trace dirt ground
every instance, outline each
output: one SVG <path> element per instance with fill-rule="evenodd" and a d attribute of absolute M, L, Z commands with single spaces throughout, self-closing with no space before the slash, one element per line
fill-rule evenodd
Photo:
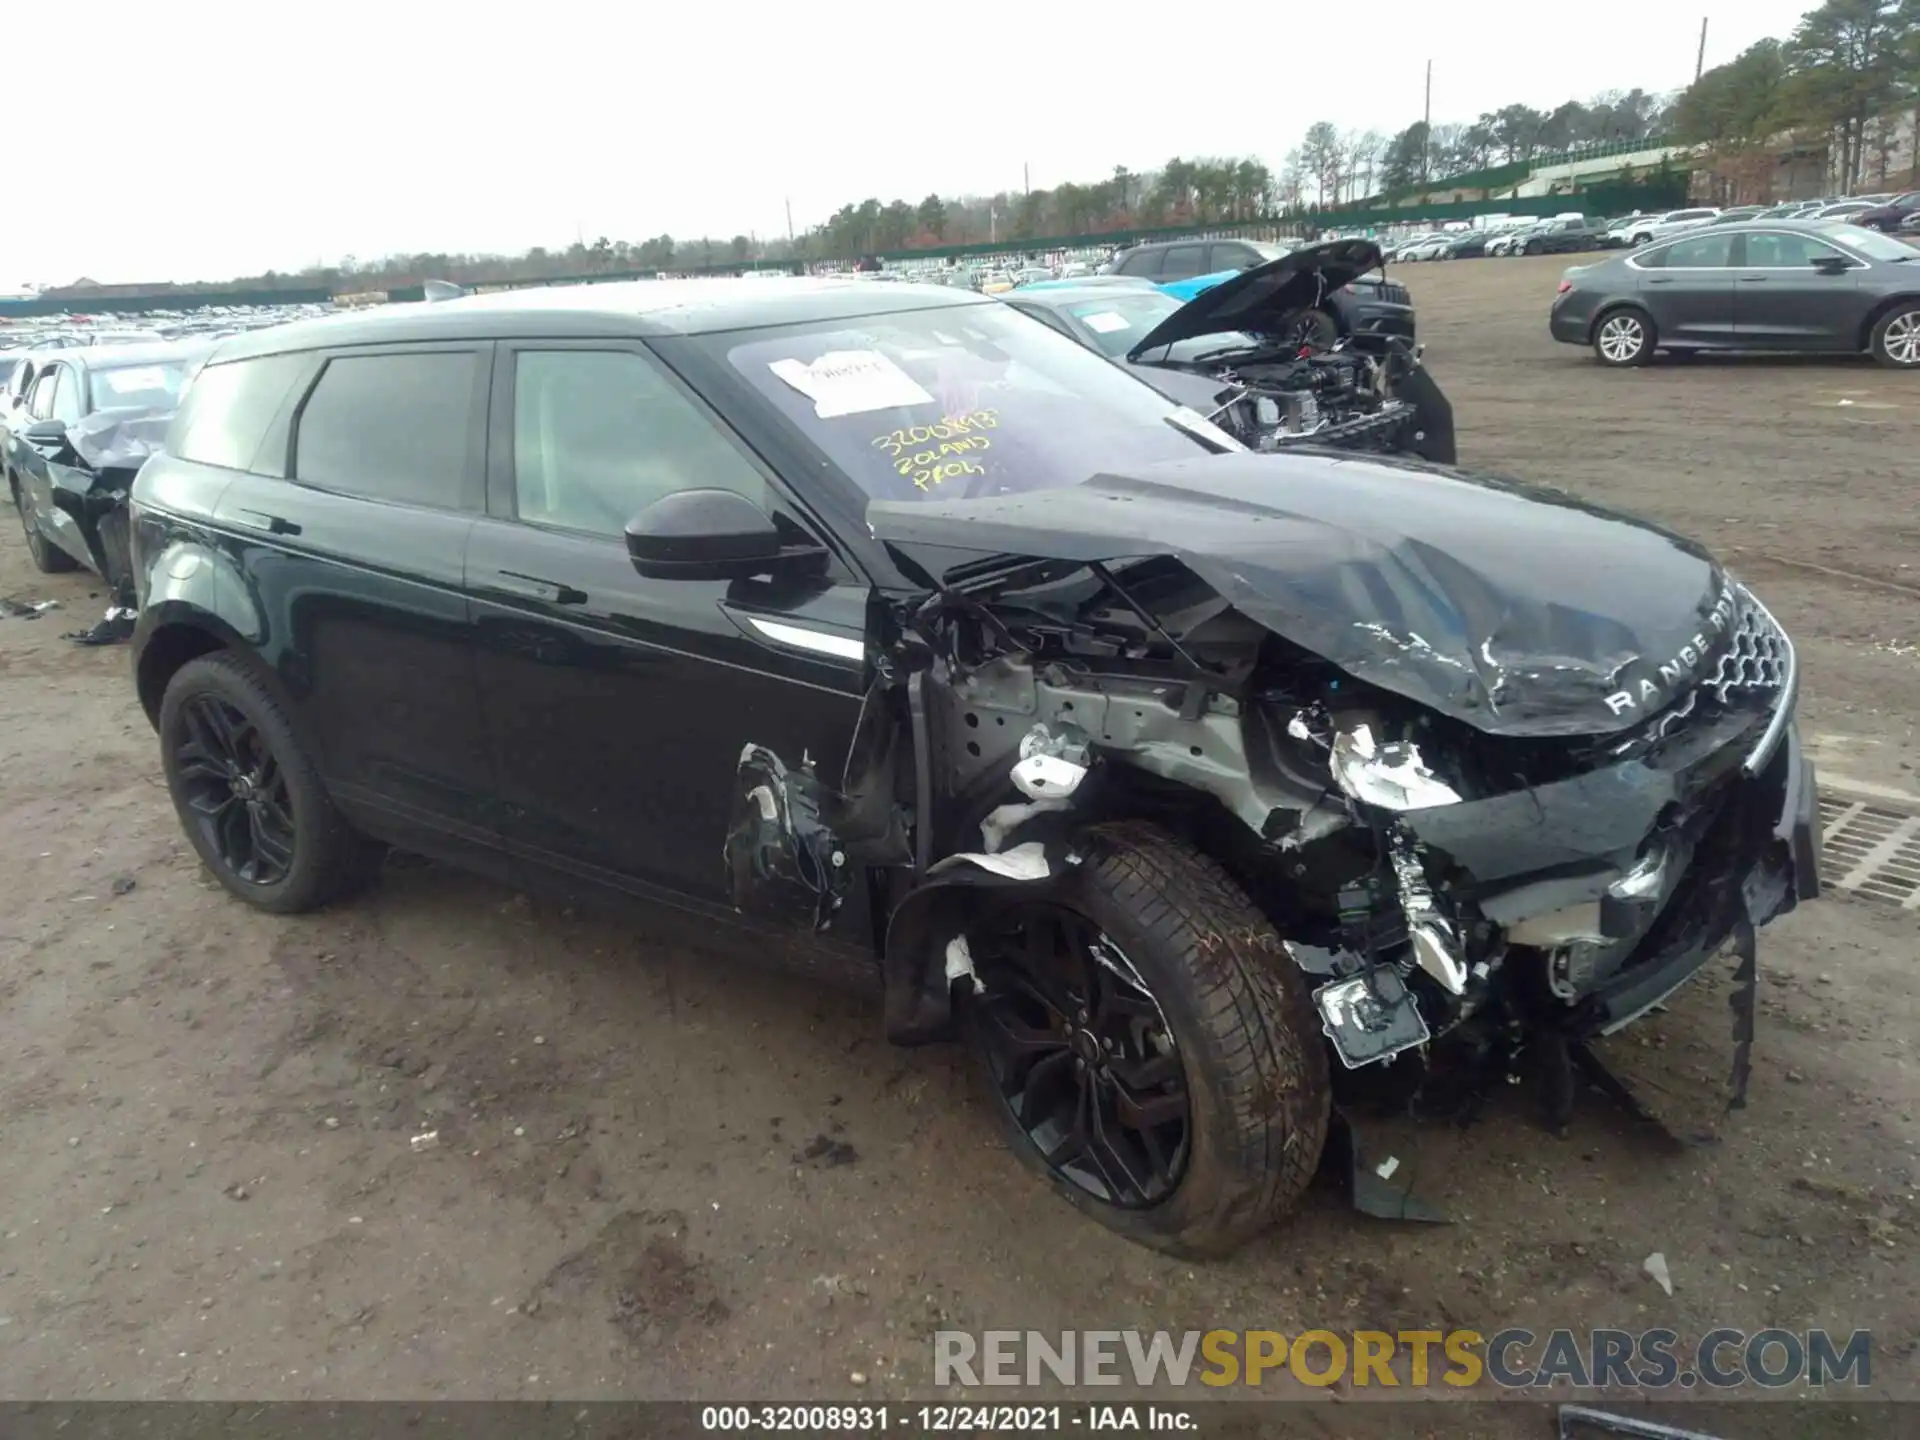
<path fill-rule="evenodd" d="M 890 1050 L 872 1004 L 764 972 L 707 936 L 567 911 L 431 866 L 392 869 L 369 895 L 325 914 L 287 921 L 251 913 L 212 888 L 177 830 L 121 649 L 80 650 L 61 635 L 97 617 L 98 583 L 35 574 L 11 522 L 0 542 L 0 595 L 61 602 L 41 619 L 0 621 L 0 1398 L 873 1398 L 931 1394 L 933 1329 L 1622 1327 L 1872 1329 L 1876 1393 L 1916 1396 L 1917 988 L 1916 914 L 1833 897 L 1768 929 L 1751 1104 L 1710 1147 L 1659 1156 L 1607 1105 L 1586 1102 L 1565 1139 L 1544 1134 L 1516 1102 L 1465 1130 L 1423 1131 L 1401 1153 L 1456 1223 L 1433 1228 L 1363 1220 L 1326 1184 L 1296 1219 L 1226 1264 L 1175 1263 L 1113 1238 L 1044 1193 L 998 1144 L 957 1050 Z M 1553 482 L 1699 535 L 1759 589 L 1799 642 L 1807 675 L 1803 723 L 1824 768 L 1891 790 L 1920 791 L 1920 381 L 1857 362 L 1693 361 L 1616 374 L 1546 336 L 1545 312 L 1562 260 L 1406 265 L 1434 372 L 1455 400 L 1464 463 Z M 1696 1004 L 1652 1023 L 1640 1049 L 1702 1075 L 1726 1018 Z M 1671 1297 L 1641 1270 L 1652 1251 L 1671 1267 Z"/>

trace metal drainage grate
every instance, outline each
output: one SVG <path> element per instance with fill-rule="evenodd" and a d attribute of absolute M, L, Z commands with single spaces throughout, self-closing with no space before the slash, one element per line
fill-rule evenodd
<path fill-rule="evenodd" d="M 1857 897 L 1885 902 L 1913 911 L 1920 911 L 1920 816 L 1838 796 L 1823 796 L 1820 800 L 1826 879 L 1834 888 Z"/>

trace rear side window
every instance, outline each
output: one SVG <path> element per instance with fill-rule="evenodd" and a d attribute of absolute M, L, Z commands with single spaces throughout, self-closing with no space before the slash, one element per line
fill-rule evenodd
<path fill-rule="evenodd" d="M 1137 250 L 1125 256 L 1115 268 L 1115 272 L 1123 275 L 1147 277 L 1159 274 L 1165 250 Z"/>
<path fill-rule="evenodd" d="M 477 356 L 471 352 L 413 353 L 335 357 L 328 361 L 300 414 L 294 444 L 294 479 L 326 490 L 434 508 L 460 509 L 466 474 Z"/>
<path fill-rule="evenodd" d="M 1191 278 L 1209 272 L 1204 268 L 1206 263 L 1206 246 L 1196 245 L 1172 246 L 1165 252 L 1161 274 L 1169 279 Z"/>
<path fill-rule="evenodd" d="M 262 455 L 263 444 L 296 379 L 313 363 L 309 355 L 289 354 L 210 365 L 200 371 L 192 383 L 171 428 L 165 448 L 175 456 L 189 461 L 283 478 L 286 470 L 284 436 L 279 455 Z"/>

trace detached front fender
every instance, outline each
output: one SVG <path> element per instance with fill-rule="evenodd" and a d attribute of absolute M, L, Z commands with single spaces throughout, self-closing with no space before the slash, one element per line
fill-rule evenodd
<path fill-rule="evenodd" d="M 930 869 L 926 879 L 895 906 L 888 921 L 883 954 L 885 1032 L 889 1040 L 900 1045 L 924 1044 L 951 1037 L 953 977 L 947 971 L 947 943 L 964 934 L 970 917 L 988 894 L 1018 890 L 1039 896 L 1058 886 L 1080 861 L 1067 844 L 1033 842 L 997 854 L 965 853 L 948 856 Z"/>

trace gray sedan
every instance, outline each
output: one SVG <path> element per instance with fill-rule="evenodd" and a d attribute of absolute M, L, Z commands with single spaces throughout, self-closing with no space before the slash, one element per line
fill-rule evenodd
<path fill-rule="evenodd" d="M 1920 250 L 1903 239 L 1844 222 L 1773 220 L 1695 230 L 1602 262 L 1566 270 L 1551 308 L 1549 326 L 1556 341 L 1591 346 L 1601 363 L 1612 366 L 1644 365 L 1656 351 L 1733 350 L 1869 353 L 1884 366 L 1920 371 Z"/>

